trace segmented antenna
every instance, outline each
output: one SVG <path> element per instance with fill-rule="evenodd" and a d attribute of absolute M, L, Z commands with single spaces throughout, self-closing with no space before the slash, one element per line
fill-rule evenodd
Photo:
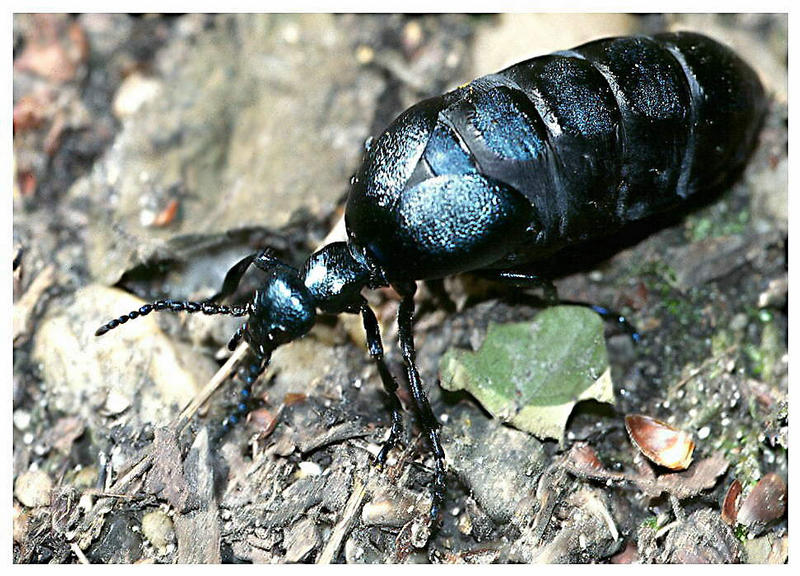
<path fill-rule="evenodd" d="M 235 306 L 221 305 L 208 301 L 199 302 L 191 301 L 160 300 L 145 305 L 138 309 L 110 321 L 97 329 L 94 336 L 101 336 L 109 331 L 126 322 L 148 314 L 153 311 L 164 311 L 179 312 L 184 311 L 190 313 L 202 312 L 207 315 L 219 314 L 240 317 L 249 314 L 250 306 Z"/>

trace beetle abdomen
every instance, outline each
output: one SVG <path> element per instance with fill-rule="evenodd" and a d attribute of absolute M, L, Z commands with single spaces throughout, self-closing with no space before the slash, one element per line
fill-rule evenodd
<path fill-rule="evenodd" d="M 388 235 L 415 236 L 396 213 L 402 197 L 422 183 L 441 176 L 482 177 L 521 194 L 531 205 L 527 235 L 512 234 L 504 247 L 505 256 L 494 263 L 500 266 L 551 252 L 567 244 L 609 234 L 629 222 L 673 208 L 692 195 L 724 185 L 742 167 L 754 143 L 766 105 L 765 93 L 754 71 L 728 48 L 695 33 L 672 33 L 650 37 L 629 37 L 598 40 L 570 50 L 527 60 L 409 109 L 385 131 L 368 153 L 349 197 L 346 216 L 352 241 L 365 243 L 388 270 L 396 270 L 406 277 L 423 278 L 425 250 L 421 249 L 416 263 L 402 262 L 390 254 L 397 246 Z M 466 253 L 456 264 L 464 271 L 487 266 L 483 258 L 472 261 Z M 487 202 L 487 195 L 476 195 L 476 202 Z"/>

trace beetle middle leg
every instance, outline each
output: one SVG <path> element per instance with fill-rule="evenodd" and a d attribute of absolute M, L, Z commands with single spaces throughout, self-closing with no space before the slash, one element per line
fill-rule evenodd
<path fill-rule="evenodd" d="M 586 307 L 592 309 L 606 321 L 614 322 L 629 335 L 632 341 L 636 344 L 641 341 L 641 335 L 635 327 L 628 321 L 626 317 L 618 312 L 608 308 L 584 302 L 559 299 L 554 285 L 550 279 L 534 274 L 515 270 L 513 271 L 496 271 L 480 274 L 485 278 L 520 288 L 542 288 L 544 292 L 543 302 L 548 305 L 563 304 Z"/>
<path fill-rule="evenodd" d="M 515 271 L 498 271 L 482 272 L 480 275 L 484 278 L 505 284 L 525 289 L 541 288 L 543 292 L 542 299 L 548 305 L 553 305 L 559 302 L 557 290 L 551 279 L 546 277 L 526 272 Z"/>
<path fill-rule="evenodd" d="M 396 393 L 398 386 L 396 381 L 389 370 L 384 359 L 384 352 L 378 322 L 373 312 L 366 301 L 362 299 L 359 309 L 361 314 L 366 335 L 369 352 L 376 364 L 386 393 L 389 398 L 392 424 L 389 435 L 383 443 L 379 452 L 375 457 L 374 461 L 376 465 L 381 466 L 385 463 L 389 451 L 394 447 L 402 432 L 403 424 L 402 407 Z"/>
<path fill-rule="evenodd" d="M 416 366 L 413 333 L 414 295 L 416 291 L 416 283 L 411 283 L 396 287 L 402 298 L 398 314 L 399 341 L 407 373 L 411 394 L 424 431 L 428 438 L 434 457 L 434 474 L 432 490 L 432 505 L 430 513 L 433 520 L 437 518 L 439 510 L 444 501 L 446 487 L 445 480 L 445 472 L 446 468 L 444 452 L 440 442 L 439 431 L 440 425 L 433 413 Z"/>

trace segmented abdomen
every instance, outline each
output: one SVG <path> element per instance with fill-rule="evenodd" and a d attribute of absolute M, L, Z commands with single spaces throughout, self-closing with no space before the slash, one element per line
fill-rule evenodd
<path fill-rule="evenodd" d="M 438 174 L 477 172 L 513 186 L 531 201 L 535 213 L 536 245 L 553 246 L 604 234 L 623 224 L 671 208 L 689 196 L 724 184 L 740 169 L 753 145 L 765 107 L 764 91 L 754 71 L 728 48 L 695 33 L 672 33 L 650 37 L 629 37 L 598 40 L 574 49 L 528 60 L 477 80 L 440 98 L 436 124 L 411 182 Z"/>

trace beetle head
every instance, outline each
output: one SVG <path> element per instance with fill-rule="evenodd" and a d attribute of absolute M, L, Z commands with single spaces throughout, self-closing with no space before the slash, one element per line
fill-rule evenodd
<path fill-rule="evenodd" d="M 187 301 L 161 300 L 150 303 L 110 321 L 100 327 L 95 334 L 100 336 L 125 323 L 156 311 L 163 311 L 229 315 L 239 317 L 248 316 L 247 320 L 236 332 L 228 345 L 232 351 L 243 338 L 263 358 L 267 358 L 276 347 L 301 337 L 309 331 L 316 319 L 315 298 L 303 282 L 296 270 L 273 257 L 267 250 L 260 254 L 248 256 L 230 270 L 221 293 L 205 301 Z M 217 304 L 214 300 L 221 296 L 230 295 L 235 289 L 244 273 L 252 263 L 266 274 L 266 279 L 251 301 L 243 306 Z"/>
<path fill-rule="evenodd" d="M 267 276 L 261 288 L 257 290 L 249 307 L 249 316 L 243 336 L 248 343 L 263 355 L 280 345 L 296 339 L 306 334 L 315 323 L 316 315 L 314 298 L 306 287 L 295 269 L 274 259 L 266 270 Z"/>

